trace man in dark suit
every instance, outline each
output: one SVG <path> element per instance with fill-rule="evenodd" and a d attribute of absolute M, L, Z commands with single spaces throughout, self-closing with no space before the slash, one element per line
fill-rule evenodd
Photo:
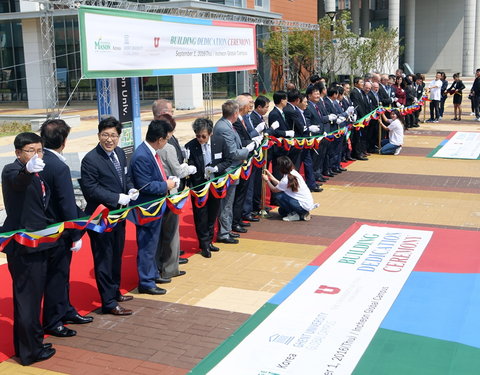
<path fill-rule="evenodd" d="M 138 189 L 141 189 L 137 204 L 153 201 L 169 194 L 169 190 L 173 189 L 176 185 L 175 179 L 169 179 L 165 172 L 160 157 L 157 152 L 165 146 L 173 132 L 173 129 L 170 123 L 164 120 L 153 120 L 149 125 L 147 132 L 145 141 L 136 149 L 132 157 L 130 167 L 130 172 L 133 185 Z M 156 286 L 157 281 L 161 282 L 159 270 L 156 265 L 155 256 L 161 233 L 161 224 L 162 220 L 158 219 L 144 224 L 137 223 L 136 227 L 137 231 L 137 243 L 138 247 L 137 264 L 139 279 L 138 292 L 147 294 L 156 295 L 166 294 L 166 290 Z"/>
<path fill-rule="evenodd" d="M 369 113 L 369 105 L 367 104 L 363 90 L 364 86 L 364 82 L 362 78 L 358 77 L 354 77 L 354 88 L 350 94 L 350 98 L 353 104 L 356 109 L 358 119 L 361 119 Z M 369 160 L 365 155 L 364 141 L 366 134 L 365 128 L 353 128 L 350 136 L 352 147 L 352 157 L 358 160 Z"/>
<path fill-rule="evenodd" d="M 328 113 L 337 115 L 337 119 L 331 123 L 331 132 L 338 132 L 340 128 L 346 126 L 346 119 L 348 115 L 340 106 L 337 102 L 340 88 L 343 91 L 342 87 L 331 86 L 328 90 L 324 103 Z M 347 170 L 341 166 L 341 147 L 343 140 L 342 136 L 337 136 L 330 142 L 330 146 L 328 151 L 329 155 L 329 172 L 332 174 L 338 174 Z"/>
<path fill-rule="evenodd" d="M 197 168 L 197 172 L 189 177 L 190 188 L 205 184 L 209 180 L 224 173 L 227 167 L 231 164 L 225 142 L 222 138 L 218 138 L 213 142 L 211 135 L 213 131 L 213 124 L 211 120 L 207 118 L 197 118 L 192 125 L 196 138 L 187 143 L 185 146 L 190 151 L 189 160 L 189 165 L 193 165 Z M 209 191 L 207 201 L 201 208 L 195 205 L 195 199 L 192 195 L 192 205 L 194 218 L 195 228 L 202 256 L 210 259 L 212 251 L 221 250 L 213 244 L 214 226 L 217 218 L 221 200 L 217 198 Z"/>
<path fill-rule="evenodd" d="M 49 343 L 43 343 L 44 332 L 40 321 L 41 303 L 44 294 L 47 271 L 48 251 L 57 245 L 53 243 L 44 243 L 34 248 L 23 245 L 12 239 L 3 251 L 7 254 L 8 268 L 13 281 L 14 337 L 15 356 L 19 357 L 21 365 L 29 365 L 35 362 L 45 360 L 53 356 L 56 352 Z M 45 229 L 48 225 L 54 223 L 47 217 L 46 210 L 50 197 L 50 190 L 38 173 L 42 171 L 45 165 L 42 160 L 43 152 L 42 140 L 37 134 L 25 132 L 16 136 L 14 141 L 16 160 L 12 163 L 5 166 L 2 172 L 2 192 L 7 216 L 1 232 L 8 232 L 24 228 L 28 231 L 34 231 Z"/>
<path fill-rule="evenodd" d="M 91 215 L 99 205 L 103 205 L 110 210 L 115 210 L 127 205 L 131 199 L 138 198 L 138 192 L 134 189 L 127 172 L 127 162 L 124 151 L 118 146 L 119 138 L 122 131 L 122 124 L 112 116 L 101 121 L 98 126 L 98 134 L 99 144 L 92 150 L 86 154 L 81 163 L 81 176 L 80 185 L 87 204 L 85 211 L 86 215 Z M 128 296 L 120 294 L 121 268 L 125 237 L 125 220 L 118 223 L 110 232 L 98 233 L 92 230 L 88 230 L 93 255 L 95 276 L 102 303 L 102 312 L 117 315 L 132 315 L 132 310 L 123 307 L 117 303 L 131 300 L 133 296 Z"/>
<path fill-rule="evenodd" d="M 321 135 L 330 130 L 330 122 L 336 120 L 336 115 L 328 114 L 325 107 L 321 101 L 321 97 L 326 90 L 324 86 L 320 84 L 307 88 L 306 93 L 308 101 L 308 105 L 304 113 L 305 116 L 310 125 L 315 125 L 318 127 L 318 131 L 312 131 L 312 135 Z M 326 182 L 329 177 L 323 177 L 323 175 L 327 175 L 326 161 L 327 159 L 326 155 L 329 141 L 323 138 L 318 149 L 314 149 L 312 155 L 314 173 L 316 181 Z"/>
<path fill-rule="evenodd" d="M 389 76 L 387 75 L 382 75 L 381 77 L 379 89 L 379 97 L 381 104 L 385 107 L 394 105 L 396 101 L 395 93 L 391 86 L 389 84 Z"/>
<path fill-rule="evenodd" d="M 67 229 L 56 242 L 57 246 L 49 251 L 46 291 L 44 298 L 44 307 L 43 320 L 45 332 L 58 337 L 65 337 L 74 336 L 76 332 L 64 326 L 64 323 L 83 324 L 92 322 L 94 317 L 81 316 L 71 304 L 69 298 L 69 280 L 72 251 L 77 251 L 81 248 L 83 231 Z M 83 212 L 77 207 L 72 183 L 70 170 L 62 153 L 71 128 L 62 119 L 52 119 L 43 123 L 40 130 L 44 145 L 44 154 L 43 159 L 46 165 L 40 175 L 41 177 L 51 189 L 51 198 L 47 207 L 47 214 L 55 222 L 62 222 L 76 219 L 83 216 Z"/>

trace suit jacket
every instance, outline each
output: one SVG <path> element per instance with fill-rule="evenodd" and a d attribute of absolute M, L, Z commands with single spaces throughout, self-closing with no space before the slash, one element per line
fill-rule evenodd
<path fill-rule="evenodd" d="M 163 178 L 156 159 L 144 141 L 135 151 L 130 162 L 130 174 L 133 185 L 136 189 L 144 188 L 140 191 L 139 198 L 133 202 L 135 205 L 159 199 L 159 198 L 168 194 L 168 189 L 166 181 Z"/>
<path fill-rule="evenodd" d="M 204 162 L 202 147 L 196 138 L 188 142 L 185 147 L 190 150 L 190 154 L 188 164 L 196 166 L 198 172 L 190 176 L 189 181 L 189 185 L 192 187 L 205 183 L 204 172 L 206 166 Z M 231 165 L 231 161 L 228 156 L 228 150 L 226 146 L 226 142 L 221 138 L 215 140 L 211 139 L 210 141 L 211 159 L 210 166 L 217 166 L 218 172 L 214 175 L 218 176 L 224 174 L 227 168 Z"/>
<path fill-rule="evenodd" d="M 81 209 L 76 204 L 70 169 L 66 163 L 59 159 L 59 157 L 49 150 L 45 150 L 43 158 L 45 164 L 45 168 L 40 174 L 41 178 L 47 183 L 51 191 L 51 198 L 47 207 L 47 214 L 55 222 L 62 222 L 76 219 L 85 215 Z M 69 229 L 62 236 L 65 240 L 70 242 L 79 240 L 84 235 L 82 231 Z"/>
<path fill-rule="evenodd" d="M 255 127 L 262 122 L 266 122 L 265 121 L 264 117 L 259 114 L 255 111 L 254 111 L 249 114 L 249 118 L 253 127 Z M 268 126 L 268 120 L 266 123 L 266 129 Z"/>
<path fill-rule="evenodd" d="M 36 174 L 32 174 L 27 172 L 24 165 L 17 159 L 14 162 L 5 166 L 2 172 L 2 192 L 7 216 L 1 231 L 6 232 L 22 229 L 29 231 L 34 231 L 44 229 L 54 221 L 47 216 L 46 209 L 50 200 L 50 189 L 44 181 L 42 189 L 42 179 Z M 27 247 L 11 240 L 4 250 L 8 254 L 12 254 L 16 252 L 23 255 L 38 252 L 56 246 L 55 242 L 42 244 L 35 248 Z"/>
<path fill-rule="evenodd" d="M 340 104 L 343 110 L 346 111 L 349 106 L 353 106 L 353 104 L 348 96 L 344 96 Z"/>
<path fill-rule="evenodd" d="M 134 187 L 127 172 L 127 162 L 124 151 L 120 147 L 116 147 L 114 151 L 117 156 L 119 162 L 123 173 L 121 181 L 114 165 L 103 148 L 98 144 L 95 148 L 86 154 L 81 163 L 81 177 L 80 184 L 84 197 L 87 202 L 85 213 L 89 215 L 101 204 L 105 205 L 108 209 L 113 210 L 118 208 L 119 193 L 127 194 L 128 190 Z"/>
<path fill-rule="evenodd" d="M 174 188 L 170 190 L 170 193 L 176 193 L 183 190 L 186 184 L 181 181 L 185 181 L 185 177 L 189 175 L 188 166 L 183 163 L 183 154 L 182 157 L 182 162 L 180 163 L 178 159 L 178 155 L 176 151 L 176 147 L 169 143 L 167 143 L 162 149 L 157 151 L 161 159 L 164 170 L 166 174 L 166 177 L 171 176 L 175 176 L 180 178 L 181 182 L 178 189 Z"/>
<path fill-rule="evenodd" d="M 390 95 L 385 88 L 381 83 L 379 86 L 379 94 L 380 102 L 381 102 L 383 106 L 390 106 L 395 101 L 393 100 L 395 97 L 394 90 L 392 89 L 390 93 Z"/>
<path fill-rule="evenodd" d="M 359 90 L 358 88 L 354 88 L 351 92 L 350 94 L 350 98 L 353 104 L 356 108 L 358 118 L 362 118 L 363 117 L 368 113 L 369 113 L 368 109 L 369 107 L 364 98 L 363 91 Z"/>
<path fill-rule="evenodd" d="M 213 133 L 211 138 L 213 143 L 224 141 L 226 145 L 226 155 L 223 157 L 227 157 L 230 160 L 231 164 L 227 169 L 229 170 L 233 169 L 242 164 L 244 160 L 248 159 L 248 150 L 242 146 L 242 142 L 240 137 L 236 131 L 228 120 L 222 117 L 220 120 L 218 120 L 214 127 Z"/>
<path fill-rule="evenodd" d="M 285 118 L 277 107 L 274 107 L 270 112 L 268 116 L 268 123 L 270 127 L 275 121 L 278 121 L 279 125 L 280 126 L 276 129 L 271 128 L 266 132 L 269 134 L 276 137 L 286 137 L 286 131 L 289 130 L 294 130 L 291 128 L 289 128 Z"/>
<path fill-rule="evenodd" d="M 252 121 L 252 117 L 251 117 L 253 112 L 248 114 L 243 117 L 247 128 L 247 130 L 251 138 L 255 137 L 260 135 L 255 128 L 261 121 L 254 125 Z"/>
<path fill-rule="evenodd" d="M 293 104 L 289 103 L 288 103 L 286 107 L 284 108 L 284 112 L 288 128 L 293 129 L 296 137 L 300 137 L 304 135 L 304 123 L 300 113 L 299 113 L 297 109 Z"/>
<path fill-rule="evenodd" d="M 246 119 L 244 117 L 243 120 L 243 124 L 239 116 L 239 118 L 232 125 L 235 130 L 240 138 L 242 147 L 244 147 L 250 143 L 252 142 L 252 138 L 250 135 L 247 125 Z"/>
<path fill-rule="evenodd" d="M 306 118 L 310 125 L 315 125 L 319 126 L 320 130 L 319 134 L 323 134 L 326 130 L 326 126 L 329 130 L 329 124 L 330 122 L 328 118 L 328 114 L 324 106 L 320 107 L 315 103 L 309 101 L 306 110 L 303 112 Z M 321 112 L 324 110 L 326 112 Z"/>

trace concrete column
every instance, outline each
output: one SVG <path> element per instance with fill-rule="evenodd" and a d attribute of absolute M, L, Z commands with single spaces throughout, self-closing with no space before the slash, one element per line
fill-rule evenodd
<path fill-rule="evenodd" d="M 369 21 L 370 14 L 370 0 L 362 0 L 361 7 L 361 21 L 360 19 L 361 25 L 361 34 L 362 36 L 366 36 L 370 30 L 370 19 Z"/>
<path fill-rule="evenodd" d="M 476 0 L 476 11 L 475 32 L 475 45 L 474 64 L 474 68 L 475 70 L 479 68 L 480 68 L 480 0 Z"/>
<path fill-rule="evenodd" d="M 32 109 L 43 109 L 48 107 L 47 100 L 45 96 L 45 83 L 42 64 L 45 64 L 42 47 L 42 39 L 40 25 L 40 19 L 26 19 L 22 20 L 22 33 L 24 52 L 24 57 L 26 62 L 25 67 L 28 101 L 28 107 Z"/>
<path fill-rule="evenodd" d="M 464 15 L 464 25 L 463 48 L 463 54 L 462 75 L 467 76 L 472 76 L 474 71 L 475 37 L 476 29 L 475 31 L 476 10 L 477 0 L 465 0 Z"/>
<path fill-rule="evenodd" d="M 398 38 L 400 26 L 400 0 L 389 0 L 388 23 L 389 29 L 393 30 L 397 30 L 397 35 L 396 44 L 399 45 L 399 36 Z M 396 52 L 396 57 L 392 63 L 392 70 L 398 69 L 398 48 Z"/>
<path fill-rule="evenodd" d="M 352 31 L 353 33 L 358 35 L 359 34 L 360 26 L 360 15 L 359 0 L 351 0 L 351 7 L 352 27 Z"/>
<path fill-rule="evenodd" d="M 405 41 L 405 62 L 415 71 L 415 18 L 415 10 L 416 0 L 406 0 L 406 18 Z"/>
<path fill-rule="evenodd" d="M 184 74 L 180 75 L 174 75 L 173 79 L 174 85 L 174 100 L 176 109 L 193 109 L 203 107 L 203 83 L 202 74 Z"/>

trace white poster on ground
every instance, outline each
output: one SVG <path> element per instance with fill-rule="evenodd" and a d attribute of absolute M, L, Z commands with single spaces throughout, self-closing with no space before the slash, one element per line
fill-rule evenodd
<path fill-rule="evenodd" d="M 432 156 L 438 158 L 447 158 L 470 159 L 478 159 L 480 155 L 480 133 L 470 132 L 457 132 Z"/>
<path fill-rule="evenodd" d="M 208 373 L 214 375 L 265 375 L 298 374 L 344 375 L 351 374 L 429 242 L 432 235 L 432 231 L 379 227 L 363 225 L 305 281 L 232 351 Z"/>

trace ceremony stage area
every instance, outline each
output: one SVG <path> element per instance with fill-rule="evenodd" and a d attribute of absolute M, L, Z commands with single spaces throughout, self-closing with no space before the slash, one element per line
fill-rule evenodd
<path fill-rule="evenodd" d="M 453 132 L 480 132 L 480 124 L 466 117 L 464 122 L 446 121 L 436 124 L 422 124 L 420 128 L 406 131 L 405 144 L 399 156 L 372 155 L 369 161 L 357 161 L 348 166 L 348 171 L 328 180 L 322 193 L 314 193 L 314 200 L 320 204 L 309 222 L 282 222 L 274 211 L 271 218 L 253 224 L 237 245 L 225 245 L 208 260 L 193 252 L 196 245 L 191 211 L 187 208 L 182 216 L 182 247 L 191 261 L 181 268 L 188 273 L 164 285 L 168 292 L 163 296 L 139 295 L 136 290 L 135 245 L 134 227 L 129 225 L 124 261 L 123 288 L 136 298 L 123 305 L 135 311 L 129 318 L 103 315 L 97 311 L 99 299 L 93 278 L 91 254 L 87 243 L 74 257 L 72 273 L 72 301 L 83 312 L 93 311 L 94 323 L 72 327 L 79 333 L 73 338 L 47 338 L 57 349 L 56 355 L 47 361 L 24 367 L 8 356 L 12 354 L 10 329 L 12 323 L 10 281 L 6 264 L 0 267 L 0 279 L 3 285 L 0 296 L 0 350 L 3 361 L 0 365 L 0 374 L 188 374 L 202 374 L 214 368 L 240 342 L 266 318 L 273 315 L 297 291 L 308 285 L 307 280 L 326 265 L 327 259 L 362 226 L 430 232 L 425 247 L 383 316 L 377 317 L 377 327 L 358 357 L 360 361 L 354 373 L 363 375 L 388 374 L 468 374 L 469 366 L 478 366 L 480 344 L 471 334 L 478 331 L 478 274 L 480 270 L 480 166 L 478 160 L 432 158 L 426 157 Z M 280 323 L 271 334 L 273 341 L 263 346 L 283 345 L 296 359 L 284 357 L 286 369 L 277 368 L 279 374 L 295 374 L 295 361 L 308 366 L 307 358 L 292 350 L 298 336 L 284 331 L 285 326 Z M 190 120 L 177 129 L 183 142 L 191 138 Z M 81 138 L 83 129 L 72 131 L 73 143 L 79 147 L 87 142 Z M 342 365 L 328 368 L 332 375 L 342 374 Z M 354 323 L 354 329 L 365 313 L 363 308 Z M 244 356 L 244 363 L 256 364 L 254 360 Z M 317 284 L 335 287 L 330 280 Z M 311 315 L 305 314 L 305 324 L 309 326 Z M 262 351 L 264 359 L 277 360 Z M 88 142 L 96 142 L 90 132 Z M 328 360 L 324 366 L 337 364 Z M 301 322 L 301 316 L 295 315 L 295 320 Z M 234 367 L 227 373 L 236 374 Z M 316 297 L 328 294 L 312 293 Z M 292 335 L 296 338 L 285 344 Z M 434 360 L 438 367 L 430 367 Z M 373 296 L 379 296 L 380 288 Z"/>

